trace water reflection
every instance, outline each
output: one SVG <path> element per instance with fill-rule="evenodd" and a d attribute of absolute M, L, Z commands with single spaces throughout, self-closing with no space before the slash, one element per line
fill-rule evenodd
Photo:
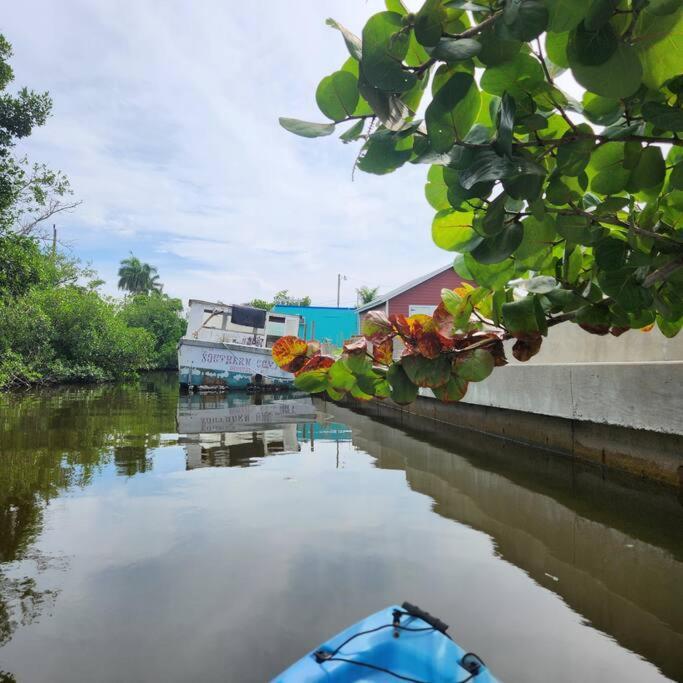
<path fill-rule="evenodd" d="M 141 385 L 75 388 L 0 397 L 0 649 L 0 659 L 22 681 L 97 680 L 264 680 L 318 641 L 383 603 L 410 597 L 426 603 L 487 656 L 503 680 L 659 680 L 655 670 L 628 653 L 633 651 L 674 680 L 683 678 L 683 509 L 673 493 L 618 479 L 527 448 L 469 433 L 428 434 L 374 420 L 348 410 L 297 396 L 179 396 L 174 375 L 148 376 Z M 0 682 L 10 679 L 0 663 Z M 538 667 L 529 673 L 530 652 Z"/>

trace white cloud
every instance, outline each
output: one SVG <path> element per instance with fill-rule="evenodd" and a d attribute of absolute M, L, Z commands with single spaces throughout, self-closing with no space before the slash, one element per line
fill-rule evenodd
<path fill-rule="evenodd" d="M 116 263 L 131 250 L 158 266 L 168 291 L 177 295 L 240 301 L 286 289 L 311 295 L 316 303 L 334 303 L 337 271 L 349 275 L 344 302 L 354 303 L 353 288 L 361 284 L 380 285 L 386 290 L 444 263 L 449 257 L 432 245 L 429 236 L 431 212 L 421 193 L 426 168 L 408 168 L 381 178 L 358 173 L 353 184 L 350 177 L 357 148 L 331 138 L 313 141 L 290 136 L 276 122 L 281 114 L 322 121 L 313 96 L 319 79 L 339 66 L 347 57 L 340 35 L 323 24 L 331 15 L 358 31 L 369 14 L 383 9 L 382 1 L 316 0 L 244 2 L 210 0 L 124 1 L 85 0 L 63 3 L 41 0 L 14 5 L 2 28 L 15 47 L 16 84 L 50 90 L 55 102 L 54 117 L 24 145 L 29 155 L 66 171 L 84 205 L 64 219 L 60 232 L 109 279 L 111 292 Z"/>

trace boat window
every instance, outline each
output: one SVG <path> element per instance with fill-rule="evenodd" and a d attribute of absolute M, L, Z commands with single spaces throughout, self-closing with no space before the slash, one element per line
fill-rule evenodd
<path fill-rule="evenodd" d="M 202 321 L 202 327 L 216 329 L 225 329 L 225 314 L 221 312 L 218 312 L 214 309 L 204 309 Z"/>
<path fill-rule="evenodd" d="M 286 322 L 286 318 L 284 316 L 280 316 L 270 315 L 269 317 L 269 321 L 275 323 L 284 323 Z"/>
<path fill-rule="evenodd" d="M 280 335 L 268 335 L 266 339 L 266 348 L 272 348 L 272 347 L 277 340 L 282 336 Z"/>

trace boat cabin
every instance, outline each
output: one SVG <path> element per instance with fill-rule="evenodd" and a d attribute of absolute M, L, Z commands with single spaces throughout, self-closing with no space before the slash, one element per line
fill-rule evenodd
<path fill-rule="evenodd" d="M 300 316 L 267 311 L 248 306 L 234 305 L 190 299 L 189 304 L 188 325 L 185 339 L 219 343 L 229 343 L 264 348 L 271 348 L 276 340 L 282 336 L 299 334 Z"/>

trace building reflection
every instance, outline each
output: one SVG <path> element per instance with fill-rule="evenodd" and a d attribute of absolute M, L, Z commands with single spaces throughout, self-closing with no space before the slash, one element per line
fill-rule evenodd
<path fill-rule="evenodd" d="M 376 458 L 376 467 L 404 471 L 410 488 L 432 498 L 434 512 L 490 535 L 498 556 L 524 570 L 532 579 L 557 594 L 588 622 L 626 647 L 656 664 L 666 676 L 683 681 L 683 508 L 675 493 L 659 487 L 648 489 L 630 479 L 609 480 L 603 472 L 525 446 L 466 431 L 445 430 L 446 434 L 425 433 L 356 414 L 350 410 L 326 404 L 326 408 L 352 428 L 354 445 Z"/>

